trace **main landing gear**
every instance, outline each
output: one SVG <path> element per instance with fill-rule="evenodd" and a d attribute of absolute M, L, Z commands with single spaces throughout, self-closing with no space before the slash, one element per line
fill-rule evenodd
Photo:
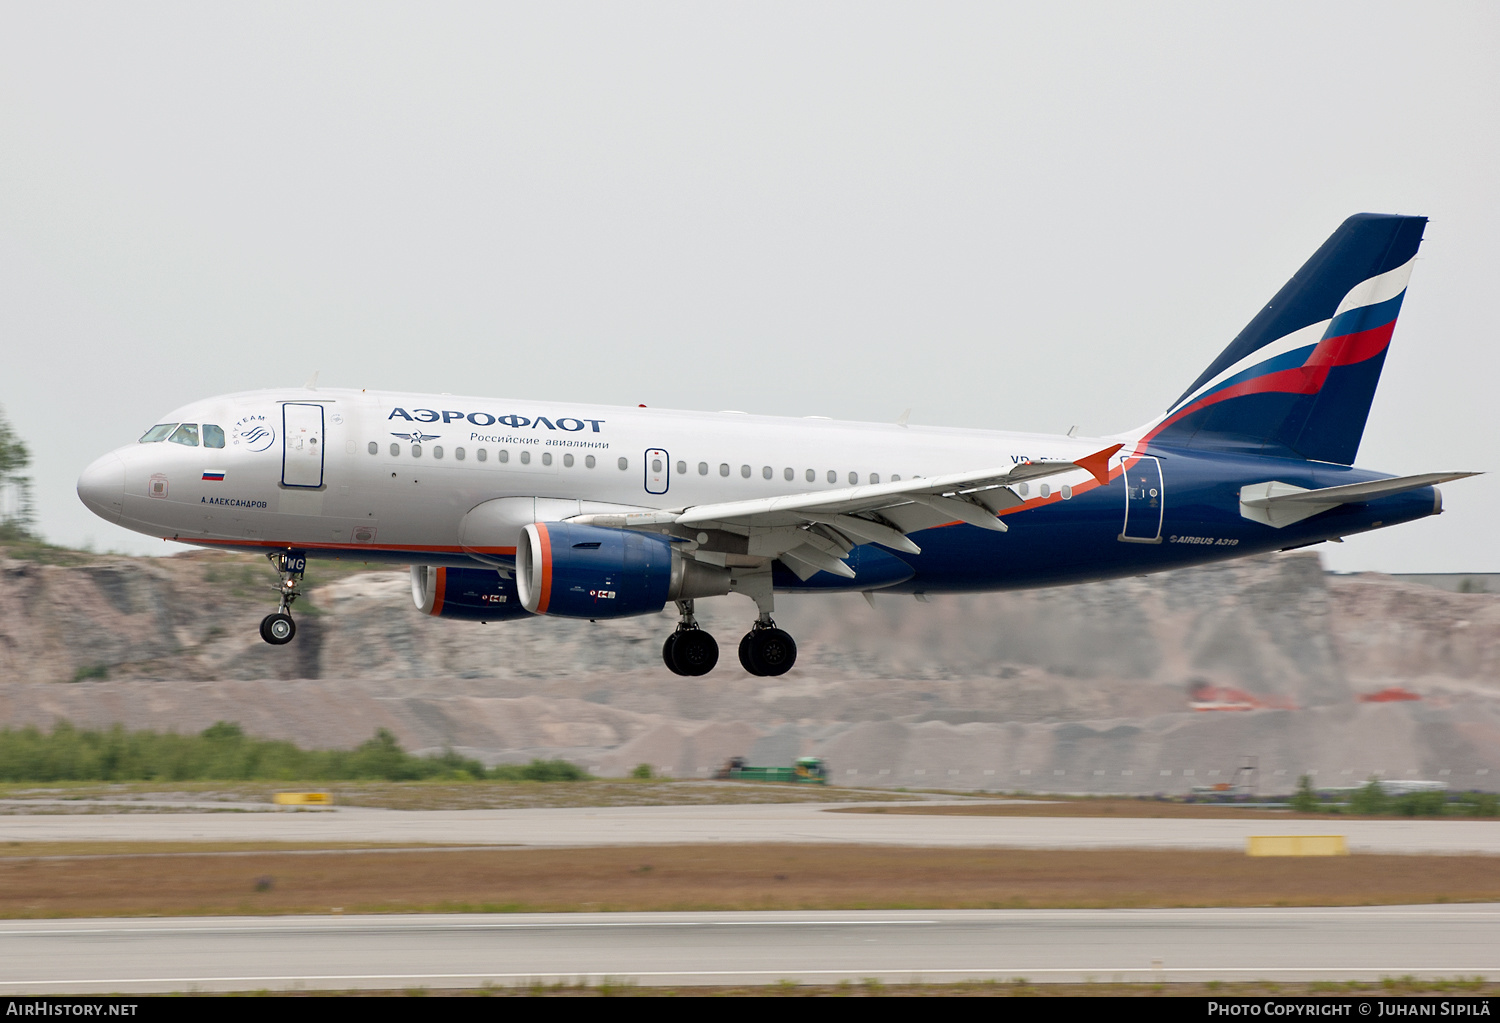
<path fill-rule="evenodd" d="M 711 635 L 699 627 L 693 614 L 694 606 L 692 600 L 681 600 L 676 602 L 681 616 L 677 629 L 667 637 L 663 647 L 663 659 L 667 667 L 676 674 L 684 676 L 704 676 L 715 667 L 719 658 L 718 644 Z"/>
<path fill-rule="evenodd" d="M 704 676 L 717 665 L 719 654 L 718 645 L 712 636 L 698 625 L 694 616 L 692 600 L 677 601 L 681 617 L 677 628 L 664 642 L 662 653 L 663 661 L 670 670 L 681 676 Z M 763 612 L 751 630 L 740 641 L 738 651 L 740 662 L 746 671 L 755 676 L 779 676 L 794 666 L 797 654 L 796 644 L 790 635 L 777 627 L 768 613 Z"/>
<path fill-rule="evenodd" d="M 746 671 L 756 676 L 779 676 L 789 670 L 795 663 L 797 652 L 795 641 L 787 632 L 776 627 L 769 615 L 762 615 L 752 628 L 741 640 L 739 646 L 739 659 Z"/>
<path fill-rule="evenodd" d="M 292 603 L 301 595 L 298 587 L 304 576 L 306 565 L 306 556 L 300 552 L 278 551 L 267 555 L 281 579 L 278 588 L 280 598 L 278 611 L 265 617 L 260 624 L 260 635 L 265 642 L 274 645 L 285 645 L 295 637 L 296 625 L 289 612 Z"/>

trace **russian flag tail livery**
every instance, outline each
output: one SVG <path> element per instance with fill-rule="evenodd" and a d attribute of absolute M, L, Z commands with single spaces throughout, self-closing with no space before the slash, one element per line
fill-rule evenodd
<path fill-rule="evenodd" d="M 1345 464 L 1353 464 L 1427 218 L 1360 213 L 1347 219 L 1195 382 L 1145 434 L 1143 443 L 1200 449 L 1231 450 Z"/>

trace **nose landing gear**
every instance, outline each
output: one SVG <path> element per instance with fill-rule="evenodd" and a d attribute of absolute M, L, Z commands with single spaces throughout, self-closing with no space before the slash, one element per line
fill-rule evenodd
<path fill-rule="evenodd" d="M 280 598 L 278 611 L 265 617 L 260 624 L 260 635 L 265 642 L 274 645 L 285 645 L 295 637 L 296 625 L 289 612 L 291 605 L 301 594 L 298 588 L 304 576 L 306 565 L 306 556 L 300 552 L 290 551 L 278 551 L 267 555 L 281 579 L 278 589 Z"/>

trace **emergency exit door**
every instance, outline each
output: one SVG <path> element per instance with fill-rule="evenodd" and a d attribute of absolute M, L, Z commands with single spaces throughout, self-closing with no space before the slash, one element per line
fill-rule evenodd
<path fill-rule="evenodd" d="M 324 410 L 322 405 L 303 403 L 284 403 L 283 408 L 283 465 L 282 484 L 289 487 L 318 488 L 323 486 L 324 459 Z"/>
<path fill-rule="evenodd" d="M 670 463 L 668 453 L 661 449 L 648 449 L 645 453 L 645 489 L 649 494 L 667 494 L 670 480 Z"/>

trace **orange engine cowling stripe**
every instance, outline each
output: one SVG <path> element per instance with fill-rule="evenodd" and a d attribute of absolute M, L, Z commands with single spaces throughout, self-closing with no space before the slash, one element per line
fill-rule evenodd
<path fill-rule="evenodd" d="M 540 548 L 539 553 L 540 591 L 537 608 L 537 614 L 545 614 L 549 606 L 552 577 L 550 539 L 546 525 L 538 522 L 535 526 Z"/>
<path fill-rule="evenodd" d="M 446 567 L 438 567 L 435 574 L 433 607 L 430 614 L 434 616 L 441 615 L 444 603 L 446 583 Z"/>

